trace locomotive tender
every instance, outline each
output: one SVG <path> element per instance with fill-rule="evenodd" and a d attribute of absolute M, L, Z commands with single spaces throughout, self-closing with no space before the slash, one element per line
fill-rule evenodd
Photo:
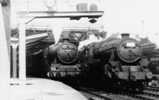
<path fill-rule="evenodd" d="M 146 82 L 152 78 L 152 74 L 148 69 L 147 67 L 149 63 L 146 57 L 142 54 L 143 48 L 137 40 L 130 37 L 129 38 L 129 34 L 125 33 L 126 34 L 122 34 L 122 38 L 119 38 L 111 37 L 103 41 L 97 43 L 92 43 L 85 47 L 86 48 L 82 51 L 86 54 L 85 58 L 89 60 L 88 61 L 83 63 L 87 63 L 87 64 L 90 68 L 91 77 L 93 77 L 92 75 L 98 76 L 98 78 L 102 78 L 102 80 L 108 79 L 110 80 L 106 82 L 111 82 L 119 84 L 126 83 L 124 82 L 129 83 L 132 85 L 133 83 L 137 83 L 142 84 Z M 100 72 L 97 73 L 97 70 L 98 71 Z M 96 70 L 96 73 L 95 71 L 92 70 Z"/>

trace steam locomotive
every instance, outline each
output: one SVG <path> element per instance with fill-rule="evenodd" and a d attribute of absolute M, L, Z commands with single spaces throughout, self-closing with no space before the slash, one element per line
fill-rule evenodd
<path fill-rule="evenodd" d="M 82 68 L 79 59 L 79 55 L 78 50 L 79 40 L 80 42 L 83 38 L 87 38 L 85 36 L 85 31 L 81 30 L 68 29 L 67 31 L 67 29 L 63 31 L 57 44 L 53 45 L 52 45 L 44 51 L 44 57 L 48 68 L 49 66 L 50 70 L 47 75 L 48 75 L 48 77 L 55 79 L 59 79 L 71 77 L 71 78 L 79 76 L 80 72 L 81 74 Z"/>
<path fill-rule="evenodd" d="M 90 78 L 93 77 L 92 79 L 99 79 L 103 80 L 107 83 L 118 85 L 124 84 L 129 87 L 133 87 L 133 84 L 136 88 L 136 86 L 140 88 L 141 86 L 142 85 L 148 82 L 152 78 L 152 74 L 147 68 L 149 63 L 148 58 L 144 56 L 142 52 L 144 48 L 141 46 L 140 42 L 135 39 L 131 38 L 128 33 L 124 33 L 123 35 L 122 33 L 122 38 L 112 37 L 100 42 L 92 43 L 85 47 L 82 52 L 83 52 L 86 56 L 83 57 L 88 60 L 83 62 L 84 63 L 86 63 L 90 70 Z"/>

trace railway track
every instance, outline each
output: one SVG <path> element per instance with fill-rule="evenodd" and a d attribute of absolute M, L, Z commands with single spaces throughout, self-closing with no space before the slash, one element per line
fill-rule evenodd
<path fill-rule="evenodd" d="M 142 97 L 151 98 L 153 100 L 158 100 L 159 96 L 159 88 L 157 87 L 152 87 L 148 86 L 150 87 L 145 87 L 143 91 L 137 94 Z"/>
<path fill-rule="evenodd" d="M 153 91 L 158 92 L 159 92 L 159 90 L 158 89 L 146 87 L 145 90 Z"/>
<path fill-rule="evenodd" d="M 159 87 L 155 87 L 149 86 L 144 88 L 147 90 L 159 92 Z"/>
<path fill-rule="evenodd" d="M 79 91 L 89 99 L 87 100 L 114 100 L 112 99 L 108 96 L 103 96 L 98 92 L 96 92 L 92 90 L 85 88 L 81 87 L 83 88 L 78 88 Z"/>
<path fill-rule="evenodd" d="M 122 90 L 123 93 L 121 94 L 125 94 L 126 92 L 126 95 L 133 97 L 140 100 L 158 100 L 159 96 L 159 90 L 158 89 L 154 87 L 155 88 L 148 87 L 146 87 L 142 90 L 144 91 L 135 91 L 137 92 L 132 91 L 134 92 L 130 91 Z"/>
<path fill-rule="evenodd" d="M 155 88 L 156 89 L 152 88 L 154 89 L 151 88 L 150 90 L 150 87 L 146 87 L 142 92 L 135 92 L 124 90 L 120 90 L 119 92 L 119 90 L 114 93 L 113 92 L 109 92 L 101 90 L 101 91 L 99 90 L 84 88 L 77 89 L 82 93 L 87 97 L 88 97 L 88 100 L 158 100 L 159 96 L 159 91 Z"/>
<path fill-rule="evenodd" d="M 135 98 L 133 99 L 136 100 L 157 100 L 158 97 L 159 96 L 149 92 L 140 92 L 136 93 L 138 92 L 134 93 L 128 92 L 124 91 L 126 92 L 120 92 L 119 94 L 123 95 L 127 95 L 127 96 Z"/>

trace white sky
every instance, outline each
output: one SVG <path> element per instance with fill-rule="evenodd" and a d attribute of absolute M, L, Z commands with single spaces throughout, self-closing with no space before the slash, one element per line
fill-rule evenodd
<path fill-rule="evenodd" d="M 99 28 L 101 29 L 104 25 L 104 29 L 108 32 L 108 35 L 118 32 L 128 32 L 133 34 L 137 34 L 142 37 L 149 36 L 150 40 L 158 44 L 159 47 L 159 0 L 79 0 L 80 2 L 84 2 L 89 1 L 89 3 L 98 1 L 102 2 L 102 4 L 99 9 L 103 9 L 105 13 L 103 17 L 103 18 L 100 19 L 98 23 L 94 24 L 90 24 L 84 20 L 83 20 L 79 22 L 75 21 L 71 21 L 71 22 L 65 19 L 60 20 L 54 19 L 46 19 L 41 21 L 37 20 L 34 21 L 30 24 L 39 25 L 40 21 L 40 25 L 52 27 L 55 33 L 55 37 L 59 38 L 59 35 L 62 29 L 66 27 L 79 27 L 77 26 Z M 13 7 L 14 11 L 25 10 L 47 10 L 46 3 L 43 2 L 48 0 L 12 0 L 13 1 Z M 78 2 L 78 0 L 57 0 L 60 5 L 50 8 L 53 9 L 67 10 L 69 9 L 73 10 L 74 8 L 73 4 L 74 2 Z M 15 27 L 17 23 L 16 22 L 14 14 L 12 17 L 12 26 Z M 51 0 L 48 1 L 50 1 L 48 7 L 52 5 L 54 5 Z M 65 5 L 68 4 L 69 6 Z"/>

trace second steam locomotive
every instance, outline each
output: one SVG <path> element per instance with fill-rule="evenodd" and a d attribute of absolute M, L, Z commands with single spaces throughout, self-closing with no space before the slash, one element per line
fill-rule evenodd
<path fill-rule="evenodd" d="M 87 61 L 83 62 L 88 64 L 87 65 L 90 67 L 91 77 L 95 78 L 94 77 L 95 74 L 96 79 L 108 80 L 105 82 L 108 83 L 110 82 L 116 85 L 124 84 L 126 83 L 127 85 L 132 87 L 133 85 L 138 86 L 143 85 L 143 83 L 147 83 L 152 78 L 152 74 L 148 69 L 148 65 L 149 63 L 147 59 L 143 54 L 142 51 L 143 51 L 143 47 L 141 46 L 139 41 L 130 37 L 129 34 L 125 33 L 124 35 L 123 33 L 121 38 L 113 37 L 108 38 L 105 40 L 100 42 L 94 43 L 92 43 L 85 47 L 82 52 L 84 52 L 86 56 L 84 58 L 89 60 L 86 62 Z"/>

